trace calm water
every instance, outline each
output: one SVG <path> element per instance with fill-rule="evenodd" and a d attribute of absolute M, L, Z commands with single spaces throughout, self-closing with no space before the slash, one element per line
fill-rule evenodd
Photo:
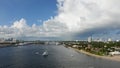
<path fill-rule="evenodd" d="M 69 48 L 65 48 L 64 46 L 48 45 L 49 46 L 41 45 L 31 45 L 27 46 L 22 46 L 14 47 L 0 48 L 0 68 L 120 68 L 120 62 L 111 61 L 109 60 L 105 60 L 89 56 L 85 55 L 86 54 L 79 53 L 75 51 L 74 50 Z M 47 57 L 43 57 L 42 54 L 45 50 L 47 50 L 49 54 Z M 39 54 L 36 54 L 36 52 L 39 52 Z"/>

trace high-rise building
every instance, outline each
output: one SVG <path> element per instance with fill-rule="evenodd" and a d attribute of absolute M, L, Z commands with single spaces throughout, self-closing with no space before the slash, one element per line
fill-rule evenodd
<path fill-rule="evenodd" d="M 88 41 L 89 43 L 92 42 L 92 37 L 88 37 Z"/>

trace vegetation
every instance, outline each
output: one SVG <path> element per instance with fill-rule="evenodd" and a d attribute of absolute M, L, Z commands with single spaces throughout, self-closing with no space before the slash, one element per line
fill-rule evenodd
<path fill-rule="evenodd" d="M 92 41 L 91 43 L 84 41 L 76 41 L 78 42 L 74 41 L 72 42 L 68 41 L 63 43 L 67 44 L 65 45 L 68 46 L 73 47 L 75 45 L 76 45 L 78 46 L 74 48 L 76 48 L 80 50 L 84 50 L 91 53 L 102 56 L 104 55 L 108 55 L 110 51 L 111 52 L 116 50 L 120 50 L 120 42 L 110 41 L 112 42 L 100 42 Z"/>

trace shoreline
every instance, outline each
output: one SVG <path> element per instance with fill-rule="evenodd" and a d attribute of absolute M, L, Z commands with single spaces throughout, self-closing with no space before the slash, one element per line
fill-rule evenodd
<path fill-rule="evenodd" d="M 120 55 L 118 56 L 111 56 L 113 57 L 109 56 L 101 56 L 90 53 L 83 50 L 79 50 L 75 48 L 70 47 L 73 49 L 74 49 L 74 50 L 87 55 L 98 58 L 110 60 L 115 61 L 119 61 L 120 63 Z"/>

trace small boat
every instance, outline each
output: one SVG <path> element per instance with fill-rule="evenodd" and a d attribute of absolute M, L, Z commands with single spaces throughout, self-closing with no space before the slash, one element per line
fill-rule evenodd
<path fill-rule="evenodd" d="M 48 56 L 48 52 L 46 51 L 44 52 L 43 52 L 42 56 Z"/>

